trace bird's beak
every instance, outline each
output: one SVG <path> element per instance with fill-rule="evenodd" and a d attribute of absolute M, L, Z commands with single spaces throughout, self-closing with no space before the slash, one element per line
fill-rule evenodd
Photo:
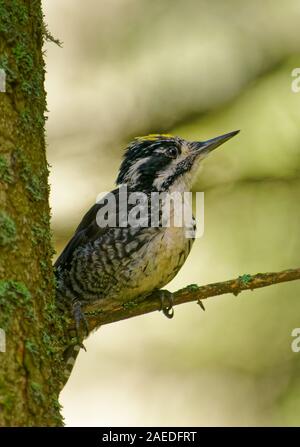
<path fill-rule="evenodd" d="M 236 135 L 241 131 L 237 130 L 205 141 L 199 142 L 194 142 L 193 145 L 199 155 L 208 155 L 210 152 L 218 147 Z"/>

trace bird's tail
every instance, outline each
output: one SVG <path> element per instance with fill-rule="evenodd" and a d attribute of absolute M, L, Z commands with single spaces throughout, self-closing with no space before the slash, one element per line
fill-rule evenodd
<path fill-rule="evenodd" d="M 65 365 L 64 374 L 66 382 L 69 378 L 73 369 L 76 359 L 82 346 L 82 345 L 77 344 L 73 344 L 73 345 L 68 346 L 68 348 L 64 351 L 63 358 Z"/>

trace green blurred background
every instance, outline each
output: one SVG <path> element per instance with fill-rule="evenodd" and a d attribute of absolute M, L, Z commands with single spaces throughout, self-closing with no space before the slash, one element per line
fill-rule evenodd
<path fill-rule="evenodd" d="M 133 136 L 163 131 L 191 139 L 205 139 L 236 129 L 242 129 L 241 133 L 204 162 L 194 190 L 205 191 L 205 234 L 196 243 L 184 267 L 168 287 L 171 291 L 191 283 L 203 284 L 235 277 L 241 274 L 285 269 L 300 266 L 300 93 L 292 93 L 292 70 L 300 65 L 300 4 L 298 0 L 134 0 L 44 0 L 44 12 L 52 34 L 63 41 L 63 50 L 50 43 L 46 47 L 48 106 L 48 159 L 51 165 L 51 201 L 55 242 L 58 253 L 72 234 L 82 215 L 95 200 L 97 193 L 112 190 L 124 147 Z M 170 321 L 157 313 L 103 327 L 86 341 L 87 351 L 80 354 L 72 376 L 61 396 L 66 425 L 174 425 L 300 425 L 300 355 L 291 351 L 292 329 L 300 326 L 300 282 L 293 282 L 241 294 L 237 297 L 227 295 L 207 300 L 205 313 L 194 303 L 175 308 L 175 318 Z"/>

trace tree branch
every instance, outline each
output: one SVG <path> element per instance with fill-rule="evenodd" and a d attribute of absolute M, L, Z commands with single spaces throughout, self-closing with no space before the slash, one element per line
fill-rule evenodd
<path fill-rule="evenodd" d="M 200 305 L 202 300 L 216 296 L 231 293 L 237 295 L 241 292 L 247 290 L 252 290 L 276 284 L 300 279 L 300 268 L 270 273 L 260 273 L 253 275 L 245 274 L 235 279 L 200 286 L 193 284 L 177 291 L 173 294 L 174 298 L 174 306 L 188 302 L 199 301 Z M 99 302 L 97 308 L 89 307 L 85 309 L 85 314 L 88 319 L 90 329 L 94 329 L 102 325 L 126 319 L 160 310 L 160 299 L 157 292 L 147 297 L 141 297 L 126 303 L 119 303 L 112 300 L 103 303 L 99 310 Z"/>

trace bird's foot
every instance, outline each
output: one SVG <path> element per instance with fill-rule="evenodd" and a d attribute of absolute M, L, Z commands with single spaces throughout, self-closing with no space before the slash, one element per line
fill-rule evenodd
<path fill-rule="evenodd" d="M 171 319 L 174 315 L 174 311 L 173 307 L 174 301 L 173 293 L 172 293 L 167 290 L 163 290 L 163 289 L 158 291 L 161 304 L 161 308 L 160 309 L 167 318 Z"/>
<path fill-rule="evenodd" d="M 79 346 L 85 350 L 86 352 L 86 349 L 81 340 L 82 340 L 81 331 L 81 327 L 83 324 L 84 330 L 84 337 L 87 337 L 89 334 L 89 327 L 88 322 L 84 314 L 81 309 L 81 302 L 79 301 L 75 301 L 72 305 L 72 310 L 75 322 L 76 335 Z"/>

